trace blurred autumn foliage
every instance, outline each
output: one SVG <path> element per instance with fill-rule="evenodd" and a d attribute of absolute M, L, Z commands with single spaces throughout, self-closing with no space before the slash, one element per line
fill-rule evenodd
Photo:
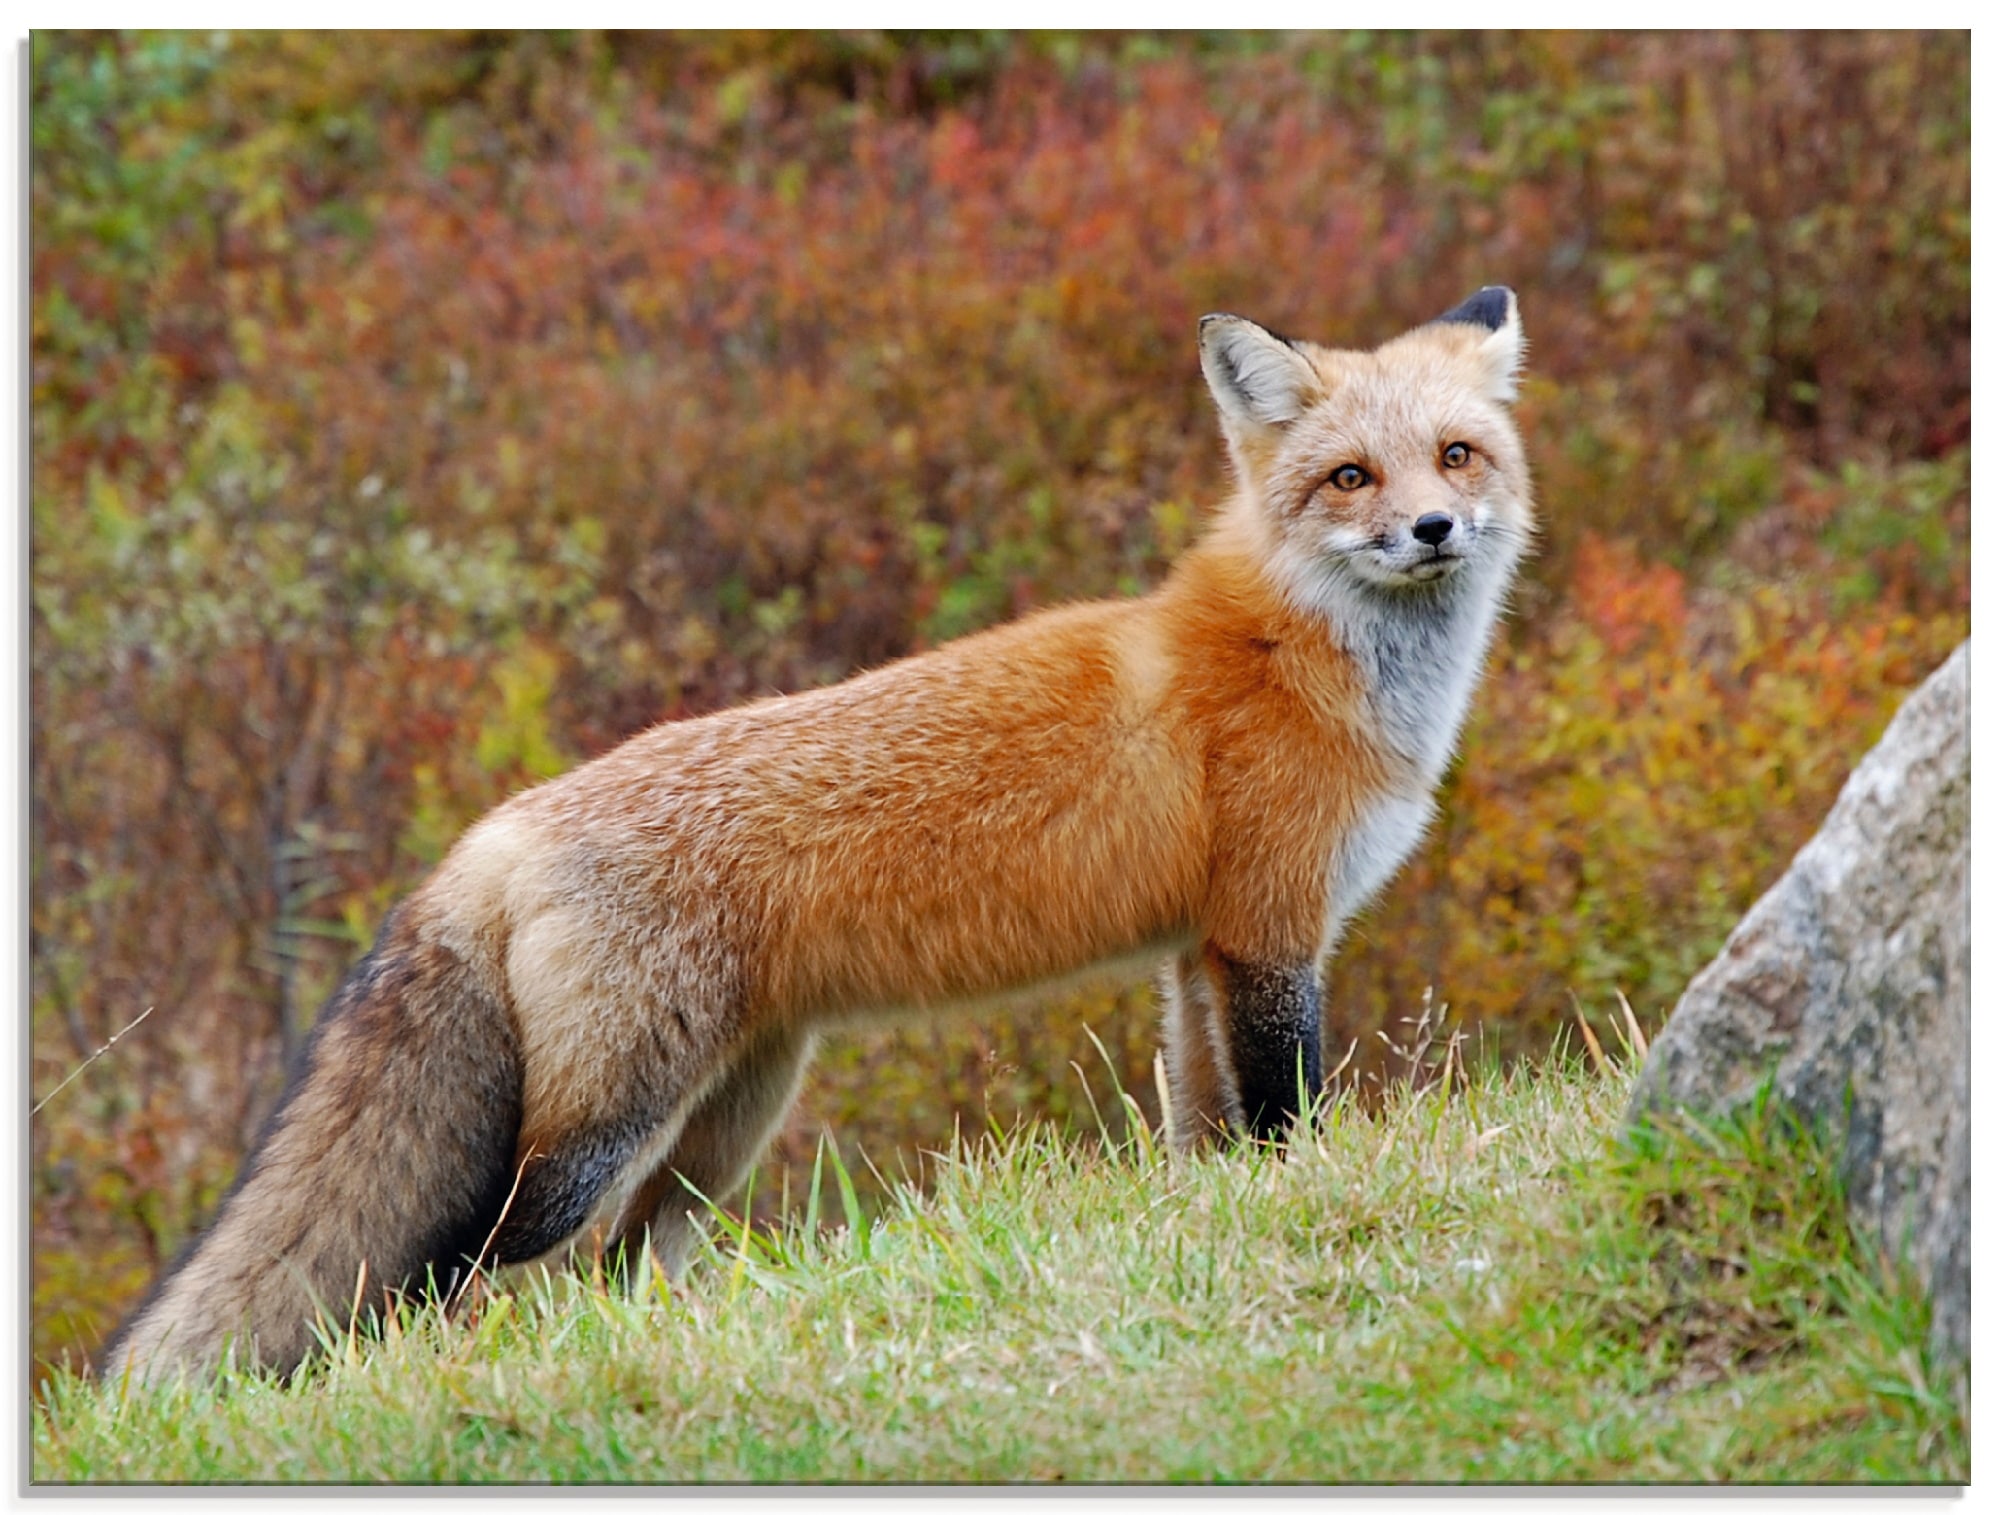
<path fill-rule="evenodd" d="M 1224 308 L 1321 340 L 1371 345 L 1490 281 L 1517 287 L 1535 350 L 1522 407 L 1546 528 L 1428 844 L 1352 937 L 1330 977 L 1331 1037 L 1378 1070 L 1429 990 L 1498 1054 L 1532 1048 L 1621 989 L 1652 1022 L 1804 839 L 1899 700 L 1969 629 L 1969 42 L 1963 34 L 992 35 L 35 34 L 32 44 L 32 1083 L 38 1099 L 148 1005 L 157 1012 L 34 1118 L 35 1351 L 88 1349 L 219 1197 L 319 1002 L 383 916 L 483 808 L 655 721 L 831 679 L 1043 603 L 1149 586 L 1227 485 L 1193 350 L 1196 317 Z M 1008 1019 L 896 1030 L 830 1045 L 776 1161 L 797 1161 L 823 1124 L 889 1166 L 967 1126 L 1029 1114 L 1087 1123 L 1110 1081 L 1151 1100 L 1149 994 L 1139 986 Z"/>

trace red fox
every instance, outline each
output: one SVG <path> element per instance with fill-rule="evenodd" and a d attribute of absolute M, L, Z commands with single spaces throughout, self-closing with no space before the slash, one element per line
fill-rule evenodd
<path fill-rule="evenodd" d="M 1422 833 L 1533 521 L 1528 471 L 1510 409 L 1525 348 L 1513 292 L 1490 286 L 1437 319 L 1366 353 L 1291 342 L 1234 315 L 1202 319 L 1199 354 L 1234 464 L 1234 495 L 1160 588 L 1144 598 L 1050 609 L 830 686 L 649 729 L 592 762 L 507 801 L 474 825 L 383 929 L 322 1014 L 296 1077 L 215 1218 L 105 1349 L 108 1376 L 209 1368 L 225 1355 L 287 1372 L 307 1358 L 318 1309 L 340 1314 L 359 1289 L 442 1287 L 477 1263 L 532 1260 L 597 1222 L 611 1241 L 679 1267 L 693 1235 L 686 1184 L 719 1201 L 739 1183 L 791 1102 L 819 1030 L 869 1017 L 970 1007 L 1041 989 L 1097 965 L 1161 965 L 1175 1139 L 1225 1132 L 1280 1139 L 1320 1081 L 1321 972 L 1347 920 L 1392 876 Z"/>

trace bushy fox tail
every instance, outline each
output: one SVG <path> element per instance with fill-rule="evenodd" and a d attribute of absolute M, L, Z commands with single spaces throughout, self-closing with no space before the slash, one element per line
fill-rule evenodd
<path fill-rule="evenodd" d="M 165 1274 L 100 1356 L 103 1378 L 155 1378 L 216 1365 L 233 1342 L 236 1361 L 289 1372 L 312 1350 L 317 1319 L 344 1327 L 363 1278 L 369 1304 L 386 1288 L 445 1287 L 475 1259 L 506 1205 L 521 1114 L 521 1071 L 514 1031 L 504 1004 L 467 961 L 424 928 L 421 896 L 392 913 L 371 953 L 355 968 L 325 1009 L 299 1069 L 212 1224 Z"/>

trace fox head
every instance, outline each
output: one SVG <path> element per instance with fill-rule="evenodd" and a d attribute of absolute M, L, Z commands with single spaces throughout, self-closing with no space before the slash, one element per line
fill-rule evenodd
<path fill-rule="evenodd" d="M 1239 476 L 1239 504 L 1262 539 L 1263 553 L 1288 593 L 1305 607 L 1330 612 L 1355 601 L 1451 595 L 1477 582 L 1496 591 L 1507 581 L 1533 529 L 1528 471 L 1510 410 L 1525 349 L 1515 296 L 1508 288 L 1491 285 L 1439 317 L 1370 351 L 1345 351 L 1288 340 L 1234 315 L 1214 314 L 1200 323 L 1201 360 Z"/>

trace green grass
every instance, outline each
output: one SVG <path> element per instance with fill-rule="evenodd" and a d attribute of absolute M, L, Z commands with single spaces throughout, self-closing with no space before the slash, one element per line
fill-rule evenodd
<path fill-rule="evenodd" d="M 968 1145 L 935 1161 L 926 1193 L 903 1187 L 883 1214 L 862 1218 L 835 1163 L 824 1204 L 772 1234 L 718 1226 L 710 1253 L 682 1284 L 622 1293 L 573 1276 L 521 1276 L 448 1321 L 428 1310 L 391 1326 L 387 1341 L 345 1343 L 291 1388 L 249 1377 L 147 1390 L 52 1377 L 35 1406 L 33 1466 L 37 1481 L 1621 1481 L 1965 1481 L 1970 1457 L 1957 1388 L 1924 1361 L 1925 1308 L 1849 1235 L 1829 1163 L 1779 1111 L 1764 1108 L 1726 1127 L 1616 1135 L 1627 1081 L 1563 1060 L 1392 1096 L 1378 1114 L 1343 1101 L 1286 1161 L 1259 1149 L 1178 1160 L 1150 1139 L 1067 1141 L 1033 1130 Z"/>

